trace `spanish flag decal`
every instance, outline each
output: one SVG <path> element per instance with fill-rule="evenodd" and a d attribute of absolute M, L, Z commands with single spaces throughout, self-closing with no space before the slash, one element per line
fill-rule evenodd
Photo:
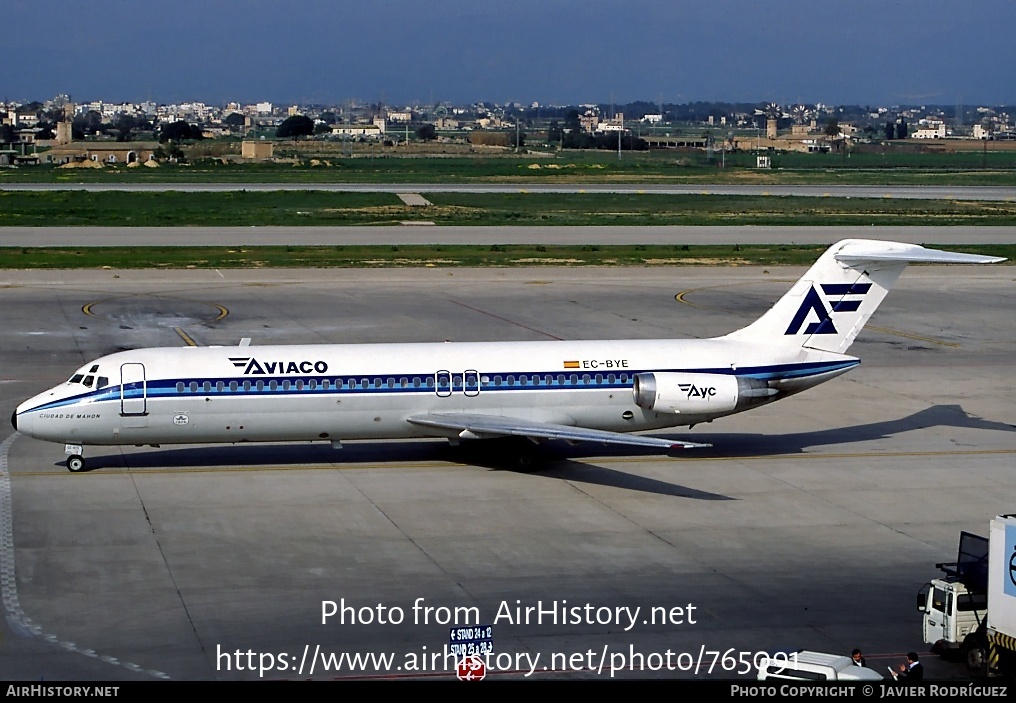
<path fill-rule="evenodd" d="M 580 365 L 579 361 L 564 361 L 564 369 L 579 369 Z"/>

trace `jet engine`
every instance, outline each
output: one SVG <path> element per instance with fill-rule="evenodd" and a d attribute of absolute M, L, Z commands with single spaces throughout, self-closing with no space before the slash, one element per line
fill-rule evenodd
<path fill-rule="evenodd" d="M 658 373 L 639 373 L 634 376 L 633 396 L 635 404 L 642 408 L 660 413 L 705 415 L 730 412 L 773 399 L 779 390 L 769 387 L 764 380 L 724 374 L 662 372 Z"/>

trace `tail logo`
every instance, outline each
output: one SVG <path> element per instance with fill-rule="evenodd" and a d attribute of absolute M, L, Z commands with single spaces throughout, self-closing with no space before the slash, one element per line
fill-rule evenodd
<path fill-rule="evenodd" d="M 811 287 L 794 316 L 784 335 L 793 335 L 799 333 L 812 312 L 818 320 L 810 323 L 804 329 L 804 334 L 837 334 L 838 332 L 831 318 L 832 313 L 855 312 L 859 309 L 862 301 L 859 296 L 865 295 L 871 287 L 871 283 L 819 284 L 826 299 L 837 298 L 829 307 L 814 286 Z M 846 299 L 846 296 L 855 296 L 855 299 Z"/>

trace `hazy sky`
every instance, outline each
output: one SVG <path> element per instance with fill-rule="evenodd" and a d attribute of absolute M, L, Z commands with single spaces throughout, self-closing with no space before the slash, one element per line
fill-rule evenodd
<path fill-rule="evenodd" d="M 563 104 L 642 100 L 676 102 L 706 100 L 888 105 L 901 103 L 978 104 L 1016 103 L 1016 0 L 984 0 L 974 3 L 940 0 L 842 0 L 838 3 L 797 0 L 510 0 L 421 0 L 170 0 L 2 0 L 4 37 L 0 44 L 0 100 L 47 99 L 64 92 L 79 100 L 176 102 L 195 99 L 218 105 L 231 101 L 314 102 L 337 103 L 349 98 L 393 104 L 482 101 Z"/>

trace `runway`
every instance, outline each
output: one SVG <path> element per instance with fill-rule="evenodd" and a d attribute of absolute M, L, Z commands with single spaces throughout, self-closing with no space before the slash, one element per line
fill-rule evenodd
<path fill-rule="evenodd" d="M 494 455 L 460 451 L 441 442 L 351 443 L 338 453 L 325 445 L 234 446 L 91 449 L 96 471 L 73 475 L 62 467 L 63 448 L 0 431 L 0 550 L 0 581 L 6 618 L 0 629 L 0 679 L 13 680 L 263 679 L 452 676 L 445 670 L 409 668 L 448 643 L 452 616 L 493 625 L 494 651 L 507 657 L 490 678 L 523 678 L 538 654 L 530 679 L 610 678 L 610 664 L 671 651 L 675 669 L 616 669 L 615 678 L 744 678 L 737 670 L 701 667 L 702 652 L 754 653 L 806 649 L 844 653 L 861 646 L 873 668 L 898 664 L 907 650 L 925 651 L 913 596 L 941 562 L 953 560 L 960 529 L 985 534 L 990 519 L 1015 507 L 1013 381 L 1016 376 L 1016 293 L 1008 267 L 910 267 L 850 351 L 863 363 L 844 377 L 764 408 L 671 435 L 715 445 L 679 459 L 586 446 L 548 445 L 545 468 L 528 474 L 506 469 Z M 698 337 L 722 335 L 758 317 L 803 270 L 744 268 L 218 271 L 3 271 L 1 415 L 8 418 L 18 401 L 58 382 L 87 360 L 121 348 L 182 344 L 179 329 L 201 345 L 340 342 Z M 923 656 L 929 678 L 956 679 L 960 667 Z M 324 654 L 392 654 L 361 666 Z M 349 610 L 322 623 L 322 603 L 333 601 Z M 574 620 L 556 615 L 568 607 L 580 608 Z"/>
<path fill-rule="evenodd" d="M 74 190 L 94 192 L 112 191 L 141 192 L 316 191 L 341 192 L 406 193 L 603 193 L 625 194 L 778 196 L 926 199 L 1001 201 L 1016 200 L 1016 186 L 922 186 L 870 185 L 762 185 L 622 183 L 470 183 L 466 184 L 430 183 L 391 184 L 387 183 L 70 183 L 4 183 L 0 180 L 0 191 L 57 191 Z"/>
<path fill-rule="evenodd" d="M 641 244 L 645 245 L 830 244 L 845 238 L 885 239 L 912 243 L 954 245 L 1016 243 L 1016 227 L 990 227 L 972 226 L 938 227 L 859 226 L 849 227 L 705 226 L 622 226 L 600 227 L 576 226 L 543 227 L 496 226 L 338 226 L 324 227 L 0 227 L 0 247 L 181 246 L 263 246 L 304 245 L 311 246 L 435 244 L 446 245 L 542 244 L 547 245 L 596 245 Z"/>

